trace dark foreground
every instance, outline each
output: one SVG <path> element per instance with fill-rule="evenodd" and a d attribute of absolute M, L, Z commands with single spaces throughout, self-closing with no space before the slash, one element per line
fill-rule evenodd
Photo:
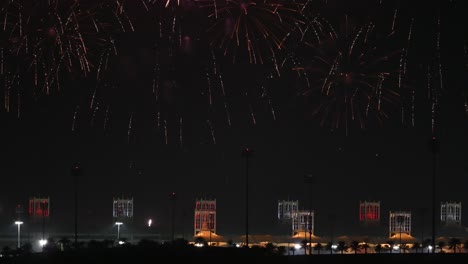
<path fill-rule="evenodd" d="M 151 248 L 123 248 L 97 249 L 84 249 L 76 251 L 61 251 L 42 253 L 35 253 L 14 257 L 6 257 L 0 258 L 0 263 L 11 264 L 79 264 L 100 264 L 104 263 L 121 264 L 127 264 L 131 263 L 140 264 L 154 263 L 171 261 L 172 262 L 189 261 L 193 263 L 242 263 L 242 261 L 265 263 L 358 263 L 362 264 L 369 263 L 375 264 L 396 263 L 426 263 L 468 263 L 468 254 L 464 253 L 410 254 L 389 253 L 381 254 L 347 254 L 343 255 L 337 254 L 332 255 L 326 254 L 308 256 L 300 255 L 295 256 L 291 255 L 288 256 L 280 255 L 262 249 L 228 248 L 175 248 L 171 247 Z"/>

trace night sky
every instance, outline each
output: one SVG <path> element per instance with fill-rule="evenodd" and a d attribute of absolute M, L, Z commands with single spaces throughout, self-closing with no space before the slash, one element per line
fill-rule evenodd
<path fill-rule="evenodd" d="M 245 160 L 240 153 L 246 145 L 255 150 L 249 161 L 250 209 L 250 233 L 280 233 L 287 229 L 279 225 L 276 218 L 278 200 L 297 199 L 301 208 L 307 209 L 310 194 L 316 217 L 316 236 L 327 236 L 329 215 L 336 215 L 336 234 L 352 233 L 358 221 L 359 200 L 381 201 L 383 222 L 388 222 L 388 211 L 403 210 L 415 213 L 431 209 L 431 184 L 434 159 L 427 142 L 434 136 L 440 141 L 440 153 L 436 156 L 437 206 L 442 201 L 462 202 L 464 226 L 467 218 L 468 154 L 468 33 L 465 0 L 414 1 L 366 0 L 276 1 L 282 20 L 262 1 L 218 1 L 216 10 L 210 1 L 172 1 L 165 7 L 166 1 L 121 1 L 124 6 L 118 7 L 115 1 L 79 1 L 82 8 L 70 9 L 70 0 L 52 1 L 55 8 L 34 1 L 18 0 L 0 2 L 0 35 L 1 61 L 0 84 L 1 157 L 0 230 L 11 230 L 16 204 L 26 204 L 30 195 L 49 196 L 51 200 L 51 230 L 73 233 L 73 180 L 69 169 L 78 162 L 84 171 L 79 180 L 79 230 L 103 231 L 112 225 L 112 197 L 134 197 L 135 225 L 141 229 L 149 217 L 156 222 L 155 229 L 164 235 L 170 232 L 170 191 L 177 194 L 177 212 L 176 233 L 193 234 L 193 209 L 196 198 L 213 198 L 217 200 L 217 234 L 244 234 Z M 60 29 L 56 17 L 67 17 L 74 9 L 77 19 Z M 240 16 L 239 47 L 231 34 L 235 19 Z M 245 27 L 249 30 L 253 54 L 246 47 Z M 86 56 L 78 52 L 82 43 L 78 31 L 87 47 Z M 89 70 L 83 70 L 79 63 L 84 57 L 89 63 Z M 315 181 L 310 185 L 304 183 L 304 175 L 312 175 Z M 259 27 L 270 33 L 264 40 Z M 281 42 L 281 50 L 274 45 L 275 38 Z M 248 15 L 243 15 L 241 7 L 247 7 Z M 101 30 L 96 31 L 93 20 Z M 20 19 L 23 30 L 19 32 Z"/>

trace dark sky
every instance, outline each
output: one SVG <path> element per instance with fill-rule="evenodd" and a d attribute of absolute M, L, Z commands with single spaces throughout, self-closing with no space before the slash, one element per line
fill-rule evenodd
<path fill-rule="evenodd" d="M 298 199 L 302 209 L 308 206 L 307 198 L 311 189 L 316 220 L 316 235 L 327 235 L 328 215 L 336 215 L 338 233 L 346 233 L 357 225 L 359 200 L 381 201 L 383 222 L 387 221 L 389 210 L 417 211 L 431 206 L 431 180 L 434 162 L 427 142 L 434 134 L 440 141 L 440 153 L 437 157 L 437 201 L 456 201 L 467 205 L 468 167 L 467 56 L 468 32 L 465 16 L 467 10 L 463 1 L 432 1 L 426 4 L 384 0 L 316 2 L 307 9 L 307 18 L 324 17 L 339 30 L 346 16 L 358 26 L 373 21 L 378 35 L 368 35 L 377 41 L 355 46 L 371 54 L 361 60 L 369 66 L 345 62 L 340 70 L 352 73 L 364 82 L 379 72 L 389 72 L 388 90 L 399 93 L 398 101 L 382 102 L 387 119 L 376 113 L 361 119 L 365 129 L 348 117 L 335 121 L 343 110 L 339 95 L 330 99 L 320 95 L 321 83 L 331 70 L 313 56 L 336 52 L 333 45 L 315 45 L 311 48 L 292 36 L 287 51 L 311 70 L 312 88 L 305 87 L 303 78 L 298 77 L 291 60 L 286 60 L 280 76 L 268 77 L 275 72 L 269 55 L 264 64 L 251 64 L 246 59 L 246 48 L 242 45 L 235 51 L 239 54 L 233 64 L 231 46 L 227 55 L 223 57 L 223 48 L 207 48 L 213 34 L 208 30 L 214 22 L 206 17 L 213 9 L 180 8 L 175 11 L 155 6 L 147 13 L 140 3 L 127 4 L 126 9 L 135 29 L 123 32 L 116 20 L 108 19 L 118 54 L 109 56 L 109 67 L 97 81 L 96 74 L 100 51 L 107 49 L 89 33 L 90 60 L 95 68 L 86 77 L 75 63 L 69 72 L 62 66 L 59 76 L 60 90 L 53 83 L 49 96 L 40 88 L 34 88 L 30 54 L 17 57 L 11 54 L 11 31 L 2 31 L 3 66 L 1 103 L 10 100 L 11 108 L 0 108 L 1 167 L 0 218 L 4 226 L 14 221 L 14 206 L 26 203 L 30 195 L 50 196 L 55 229 L 72 233 L 73 209 L 73 183 L 69 168 L 78 161 L 85 172 L 79 180 L 80 222 L 84 230 L 104 230 L 112 224 L 112 197 L 133 197 L 135 201 L 135 225 L 141 227 L 152 217 L 161 233 L 170 233 L 170 192 L 177 192 L 177 232 L 191 235 L 193 231 L 193 211 L 195 198 L 215 198 L 217 202 L 218 234 L 240 234 L 244 233 L 245 187 L 245 160 L 240 153 L 245 145 L 254 149 L 249 168 L 251 233 L 277 233 L 287 230 L 277 224 L 277 200 Z M 404 58 L 407 68 L 401 89 L 397 87 L 403 47 L 408 53 Z M 332 81 L 343 90 L 363 83 L 337 78 Z M 391 55 L 396 49 L 400 52 L 383 63 L 373 60 L 381 55 Z M 266 26 L 273 31 L 277 30 L 278 21 L 265 18 Z M 105 1 L 100 10 L 115 10 L 114 1 Z M 315 176 L 313 186 L 307 186 L 302 178 L 308 174 Z M 331 112 L 312 115 L 320 103 Z M 182 22 L 175 25 L 180 31 L 171 32 L 174 13 Z M 267 41 L 256 39 L 260 52 L 267 50 Z M 180 48 L 178 38 L 190 42 L 192 49 Z M 153 92 L 153 79 L 160 86 L 159 100 Z M 12 69 L 17 69 L 19 81 L 10 82 Z M 396 9 L 394 36 L 386 37 L 391 28 Z M 223 80 L 226 96 L 222 95 L 219 75 Z M 40 42 L 45 46 L 54 50 L 54 44 Z M 311 96 L 304 96 L 303 90 L 311 90 Z M 278 62 L 286 54 L 278 51 Z M 313 35 L 307 35 L 311 44 L 315 41 Z M 49 63 L 46 51 L 42 63 Z M 4 17 L 6 9 L 1 9 L 0 18 Z M 229 118 L 223 103 L 228 103 Z M 435 115 L 434 132 L 430 125 Z M 411 42 L 406 42 L 411 28 Z M 356 102 L 365 109 L 366 102 Z M 18 109 L 18 93 L 22 103 Z M 163 121 L 167 122 L 167 138 Z M 84 26 L 84 33 L 93 31 Z M 435 112 L 430 110 L 435 101 Z"/>

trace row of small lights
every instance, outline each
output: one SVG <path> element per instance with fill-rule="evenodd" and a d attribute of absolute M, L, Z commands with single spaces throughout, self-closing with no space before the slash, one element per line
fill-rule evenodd
<path fill-rule="evenodd" d="M 15 221 L 14 224 L 18 226 L 18 248 L 20 248 L 21 244 L 20 239 L 21 225 L 25 223 L 22 221 Z M 117 236 L 118 244 L 121 245 L 125 243 L 125 242 L 120 240 L 120 226 L 123 225 L 123 222 L 116 222 L 115 224 L 118 228 L 118 232 Z M 47 244 L 47 239 L 43 238 L 38 241 L 40 246 L 43 247 Z M 147 225 L 148 223 L 148 227 L 151 227 L 152 223 L 152 219 L 149 219 Z"/>

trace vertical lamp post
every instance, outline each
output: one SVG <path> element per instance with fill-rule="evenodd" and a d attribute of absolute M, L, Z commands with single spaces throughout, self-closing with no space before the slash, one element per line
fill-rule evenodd
<path fill-rule="evenodd" d="M 172 202 L 171 211 L 172 209 L 171 216 L 171 241 L 173 244 L 175 237 L 175 207 L 176 199 L 177 197 L 175 192 L 171 192 L 169 195 L 169 197 Z"/>
<path fill-rule="evenodd" d="M 212 237 L 213 221 L 213 216 L 212 212 L 210 212 L 209 217 L 209 246 L 211 246 L 212 242 Z"/>
<path fill-rule="evenodd" d="M 245 185 L 246 183 L 245 190 L 245 241 L 245 245 L 248 249 L 249 245 L 249 159 L 253 152 L 253 149 L 249 147 L 245 147 L 242 151 L 242 156 L 245 157 L 246 162 L 245 165 L 246 172 L 245 173 Z"/>
<path fill-rule="evenodd" d="M 78 164 L 74 164 L 71 169 L 71 173 L 74 179 L 74 243 L 76 249 L 78 246 L 78 178 L 81 174 L 82 172 L 81 168 Z"/>
<path fill-rule="evenodd" d="M 120 241 L 120 226 L 124 223 L 120 222 L 116 222 L 115 225 L 117 225 L 117 243 L 121 242 Z"/>
<path fill-rule="evenodd" d="M 439 142 L 435 136 L 433 136 L 429 142 L 429 146 L 431 151 L 433 155 L 433 165 L 432 186 L 432 237 L 431 241 L 433 250 L 432 252 L 435 253 L 435 240 L 436 234 L 435 236 L 436 230 L 435 226 L 436 218 L 436 164 L 437 152 L 438 154 L 440 148 L 439 143 Z"/>
<path fill-rule="evenodd" d="M 21 246 L 21 240 L 20 242 L 21 234 L 20 227 L 23 222 L 21 221 L 15 221 L 15 223 L 18 227 L 17 236 L 18 234 L 17 243 L 17 248 L 19 249 Z"/>
<path fill-rule="evenodd" d="M 306 174 L 304 179 L 305 183 L 309 185 L 309 192 L 308 190 L 309 196 L 309 210 L 308 223 L 309 241 L 309 255 L 312 255 L 312 226 L 313 222 L 312 211 L 312 185 L 314 181 L 314 177 L 310 174 Z"/>
<path fill-rule="evenodd" d="M 399 250 L 401 254 L 402 252 L 402 227 L 404 219 L 405 218 L 401 215 L 398 215 L 397 217 L 397 221 L 399 225 Z"/>

